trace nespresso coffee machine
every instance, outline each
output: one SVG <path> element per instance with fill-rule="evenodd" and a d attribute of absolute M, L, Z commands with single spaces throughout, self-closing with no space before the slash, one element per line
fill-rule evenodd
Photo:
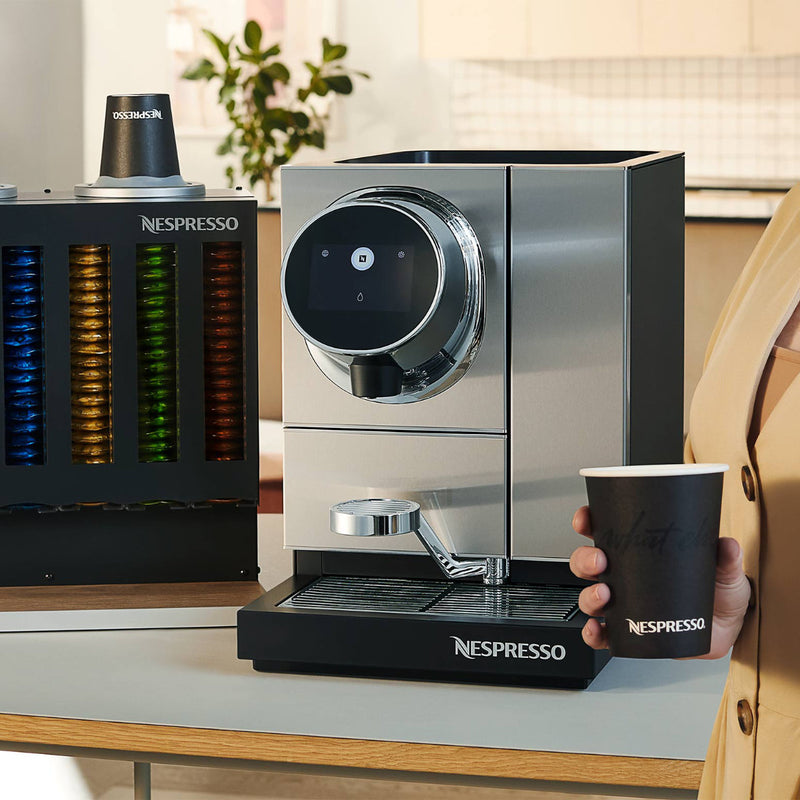
<path fill-rule="evenodd" d="M 257 582 L 256 509 L 258 487 L 255 199 L 237 190 L 210 191 L 180 177 L 169 100 L 165 94 L 109 97 L 99 179 L 69 191 L 17 192 L 0 185 L 0 236 L 2 304 L 2 435 L 0 439 L 0 525 L 4 544 L 0 567 L 0 586 L 23 587 L 214 582 L 217 594 L 227 582 Z M 97 593 L 86 589 L 81 596 L 90 604 Z"/>
<path fill-rule="evenodd" d="M 295 551 L 296 575 L 239 612 L 239 655 L 263 670 L 577 687 L 586 687 L 609 658 L 586 647 L 579 634 L 586 619 L 576 606 L 581 583 L 569 573 L 568 556 L 581 540 L 570 528 L 571 515 L 585 500 L 579 466 L 679 461 L 682 445 L 683 289 L 683 157 L 677 152 L 418 151 L 359 158 L 324 166 L 288 167 L 282 173 L 284 339 L 285 545 Z"/>

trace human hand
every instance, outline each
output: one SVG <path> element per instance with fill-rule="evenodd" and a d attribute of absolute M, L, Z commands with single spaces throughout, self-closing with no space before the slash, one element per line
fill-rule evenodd
<path fill-rule="evenodd" d="M 737 541 L 728 537 L 721 537 L 718 543 L 714 609 L 710 652 L 697 658 L 706 659 L 716 659 L 725 655 L 738 637 L 750 599 L 751 588 L 742 566 L 742 551 Z M 579 609 L 591 617 L 582 629 L 582 636 L 587 645 L 595 649 L 608 649 L 608 637 L 604 624 L 594 617 L 602 616 L 611 596 L 610 590 L 607 584 L 599 582 L 582 589 L 579 598 Z M 601 549 L 591 546 L 580 546 L 570 556 L 570 569 L 577 577 L 588 580 L 595 579 L 607 569 L 606 555 Z M 575 514 L 572 521 L 573 530 L 582 535 L 591 537 L 591 520 L 588 506 L 582 506 Z"/>

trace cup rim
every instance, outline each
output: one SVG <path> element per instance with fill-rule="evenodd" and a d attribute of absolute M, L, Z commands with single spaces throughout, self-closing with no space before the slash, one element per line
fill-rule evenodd
<path fill-rule="evenodd" d="M 722 463 L 693 463 L 691 464 L 667 464 L 633 465 L 583 468 L 579 469 L 579 474 L 584 477 L 602 478 L 659 477 L 720 473 L 729 471 L 729 465 Z"/>

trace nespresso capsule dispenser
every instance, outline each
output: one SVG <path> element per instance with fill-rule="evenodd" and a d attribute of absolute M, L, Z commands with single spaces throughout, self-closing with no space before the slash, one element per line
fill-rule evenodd
<path fill-rule="evenodd" d="M 4 436 L 0 437 L 0 524 L 5 542 L 0 567 L 0 586 L 44 586 L 254 582 L 257 574 L 256 527 L 258 476 L 256 253 L 256 201 L 236 189 L 209 191 L 180 177 L 167 95 L 108 98 L 100 179 L 69 192 L 26 192 L 0 200 L 0 247 L 2 254 L 2 360 Z"/>

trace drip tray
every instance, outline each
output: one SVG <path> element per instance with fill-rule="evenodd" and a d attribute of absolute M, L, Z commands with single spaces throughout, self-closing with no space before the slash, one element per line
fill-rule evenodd
<path fill-rule="evenodd" d="M 337 576 L 322 576 L 277 605 L 295 609 L 369 612 L 384 613 L 485 617 L 541 621 L 567 621 L 577 613 L 580 587 L 512 584 L 492 587 L 477 584 L 395 578 L 373 578 Z"/>
<path fill-rule="evenodd" d="M 609 659 L 608 651 L 594 651 L 583 642 L 581 632 L 587 618 L 578 608 L 579 587 L 560 580 L 505 584 L 496 588 L 462 581 L 381 577 L 294 575 L 238 612 L 238 657 L 251 660 L 255 669 L 264 672 L 322 674 L 584 689 Z"/>

